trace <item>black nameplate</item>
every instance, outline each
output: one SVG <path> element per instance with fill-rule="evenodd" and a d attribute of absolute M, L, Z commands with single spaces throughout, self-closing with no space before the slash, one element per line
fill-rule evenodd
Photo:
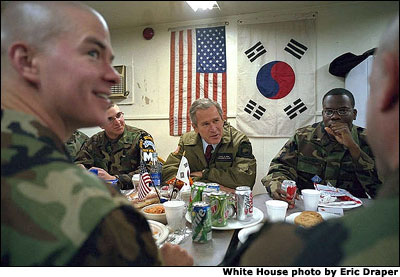
<path fill-rule="evenodd" d="M 233 160 L 233 158 L 232 153 L 218 153 L 216 157 L 216 162 L 232 162 Z"/>

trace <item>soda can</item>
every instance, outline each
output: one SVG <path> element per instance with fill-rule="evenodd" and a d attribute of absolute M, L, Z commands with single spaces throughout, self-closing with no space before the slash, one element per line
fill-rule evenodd
<path fill-rule="evenodd" d="M 198 182 L 194 182 L 191 188 L 191 192 L 189 204 L 188 209 L 190 212 L 192 209 L 192 203 L 202 201 L 202 193 L 205 188 L 206 188 L 206 184 L 204 183 Z"/>
<path fill-rule="evenodd" d="M 210 195 L 215 192 L 216 192 L 218 191 L 214 188 L 209 188 L 207 187 L 203 189 L 202 196 L 202 201 L 207 203 L 210 204 L 211 204 L 210 199 Z"/>
<path fill-rule="evenodd" d="M 205 202 L 193 202 L 193 205 L 191 213 L 192 227 L 192 241 L 200 243 L 206 243 L 212 239 L 212 229 L 211 216 L 210 205 Z"/>
<path fill-rule="evenodd" d="M 220 191 L 220 185 L 217 183 L 206 183 L 207 187 L 208 188 L 212 188 L 216 190 L 216 191 Z"/>
<path fill-rule="evenodd" d="M 236 215 L 236 207 L 235 194 L 231 193 L 228 193 L 227 196 L 227 202 L 228 218 L 234 218 Z"/>
<path fill-rule="evenodd" d="M 223 227 L 227 225 L 228 214 L 227 205 L 228 202 L 226 193 L 222 191 L 218 191 L 220 192 L 215 192 L 211 193 L 210 198 L 211 218 L 212 222 L 212 226 L 219 227 Z"/>
<path fill-rule="evenodd" d="M 296 182 L 292 180 L 284 180 L 281 185 L 281 189 L 285 191 L 287 193 L 286 200 L 289 201 L 295 200 L 296 191 L 297 189 Z M 290 205 L 289 208 L 293 208 L 294 206 L 295 205 Z"/>
<path fill-rule="evenodd" d="M 236 188 L 235 192 L 236 208 L 236 216 L 237 220 L 241 221 L 245 221 L 250 219 L 253 215 L 253 198 L 251 189 L 247 186 L 241 186 Z"/>

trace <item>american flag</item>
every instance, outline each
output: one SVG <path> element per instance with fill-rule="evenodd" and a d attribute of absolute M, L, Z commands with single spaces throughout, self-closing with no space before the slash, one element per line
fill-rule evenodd
<path fill-rule="evenodd" d="M 139 200 L 143 200 L 150 191 L 151 190 L 150 186 L 152 182 L 151 178 L 148 172 L 147 171 L 145 166 L 143 162 L 141 162 L 139 167 L 140 171 L 139 174 L 140 174 L 139 178 L 138 195 Z"/>
<path fill-rule="evenodd" d="M 216 27 L 189 29 L 171 32 L 170 58 L 170 135 L 177 136 L 192 130 L 189 114 L 189 109 L 194 100 L 201 98 L 208 98 L 212 99 L 220 104 L 222 108 L 224 118 L 226 118 L 226 49 L 225 26 Z"/>

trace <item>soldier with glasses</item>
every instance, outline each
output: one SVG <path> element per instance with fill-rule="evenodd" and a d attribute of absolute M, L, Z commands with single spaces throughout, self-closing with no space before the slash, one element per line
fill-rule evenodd
<path fill-rule="evenodd" d="M 325 185 L 329 183 L 336 187 L 345 189 L 355 196 L 363 198 L 374 197 L 381 182 L 378 177 L 372 152 L 366 140 L 366 129 L 351 124 L 357 115 L 354 97 L 350 91 L 342 88 L 335 88 L 325 94 L 322 101 L 323 109 L 322 113 L 323 121 L 298 129 L 271 162 L 268 174 L 263 178 L 262 182 L 273 198 L 286 201 L 286 194 L 280 187 L 283 180 L 295 180 L 299 190 L 307 188 L 314 189 L 312 178 L 317 175 L 322 181 L 318 182 Z"/>

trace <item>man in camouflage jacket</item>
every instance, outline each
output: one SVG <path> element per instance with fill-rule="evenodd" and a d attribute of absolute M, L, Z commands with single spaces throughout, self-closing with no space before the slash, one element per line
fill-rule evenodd
<path fill-rule="evenodd" d="M 64 143 L 77 128 L 96 126 L 106 123 L 105 113 L 110 103 L 111 86 L 119 83 L 119 76 L 111 64 L 113 55 L 108 28 L 104 19 L 99 13 L 84 5 L 76 2 L 26 2 L 14 1 L 2 6 L 1 43 L 1 208 L 1 266 L 104 266 L 127 265 L 136 266 L 171 265 L 193 265 L 193 260 L 183 249 L 176 245 L 166 244 L 158 251 L 149 225 L 143 215 L 133 208 L 129 201 L 114 189 L 95 176 L 72 163 L 65 150 Z"/>
<path fill-rule="evenodd" d="M 67 141 L 65 144 L 66 149 L 72 161 L 74 161 L 78 152 L 79 152 L 82 146 L 85 142 L 85 141 L 89 139 L 89 137 L 85 134 L 82 132 L 78 130 L 76 130 L 73 134 Z"/>
<path fill-rule="evenodd" d="M 102 126 L 104 130 L 94 135 L 86 141 L 77 155 L 74 163 L 83 165 L 87 169 L 97 169 L 99 177 L 108 181 L 113 180 L 117 180 L 118 188 L 124 190 L 133 188 L 132 177 L 134 174 L 139 173 L 139 166 L 142 159 L 149 166 L 150 162 L 149 158 L 144 160 L 142 153 L 146 154 L 155 152 L 155 147 L 152 136 L 145 131 L 138 128 L 125 125 L 123 114 L 120 110 L 118 106 L 114 104 L 107 111 L 108 123 Z"/>
<path fill-rule="evenodd" d="M 195 100 L 190 109 L 190 115 L 194 130 L 181 136 L 177 151 L 170 154 L 163 166 L 162 173 L 163 181 L 167 181 L 176 176 L 177 172 L 183 152 L 188 161 L 193 181 L 212 182 L 217 183 L 232 190 L 238 186 L 248 186 L 252 188 L 254 185 L 256 174 L 256 161 L 252 151 L 251 144 L 247 136 L 237 130 L 224 121 L 222 117 L 222 111 L 218 103 L 207 98 Z M 210 160 L 207 161 L 205 156 L 207 145 L 211 145 L 214 149 L 210 155 Z"/>
<path fill-rule="evenodd" d="M 333 266 L 362 267 L 389 266 L 394 267 L 399 265 L 399 93 L 399 65 L 399 19 L 398 14 L 385 33 L 376 55 L 370 77 L 370 97 L 368 103 L 367 120 L 368 140 L 375 155 L 378 171 L 383 177 L 384 182 L 375 199 L 366 207 L 362 206 L 348 213 L 341 218 L 328 220 L 312 228 L 307 229 L 286 223 L 264 224 L 258 233 L 250 235 L 244 244 L 226 256 L 222 265 L 227 266 L 291 266 L 322 267 Z M 398 275 L 398 268 L 380 268 L 373 274 L 378 275 L 388 274 Z"/>
<path fill-rule="evenodd" d="M 365 129 L 351 124 L 358 112 L 354 108 L 354 96 L 347 90 L 338 88 L 330 90 L 323 98 L 323 121 L 315 124 L 298 129 L 295 134 L 284 146 L 271 162 L 268 174 L 263 178 L 262 182 L 275 199 L 285 200 L 285 192 L 281 190 L 280 186 L 283 180 L 295 180 L 299 191 L 306 188 L 314 188 L 312 177 L 317 176 L 323 180 L 319 183 L 332 185 L 347 190 L 356 197 L 366 198 L 367 194 L 374 198 L 381 183 L 378 177 L 372 153 L 366 139 Z"/>

